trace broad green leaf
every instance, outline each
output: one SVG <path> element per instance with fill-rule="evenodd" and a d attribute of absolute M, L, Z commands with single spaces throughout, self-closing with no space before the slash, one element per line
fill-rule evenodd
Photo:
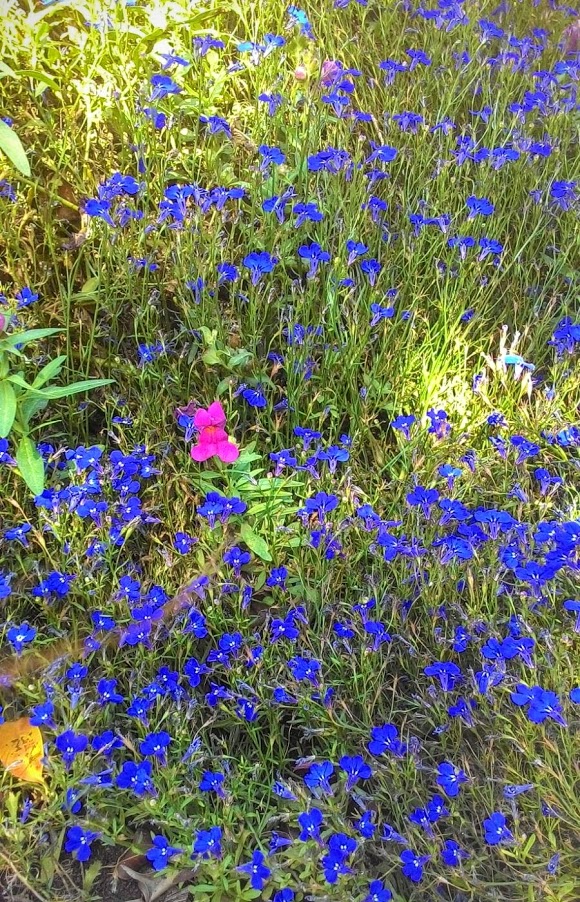
<path fill-rule="evenodd" d="M 253 355 L 248 350 L 242 349 L 231 356 L 229 362 L 229 366 L 232 368 L 245 365 L 253 359 Z"/>
<path fill-rule="evenodd" d="M 43 397 L 49 400 L 54 400 L 67 397 L 111 384 L 115 381 L 112 379 L 91 379 L 85 380 L 65 386 L 59 387 L 50 387 L 42 390 Z"/>
<path fill-rule="evenodd" d="M 75 295 L 76 297 L 81 296 L 94 294 L 94 293 L 99 286 L 100 280 L 100 276 L 93 276 L 86 281 L 82 286 L 79 292 Z"/>
<path fill-rule="evenodd" d="M 227 392 L 231 384 L 231 377 L 227 377 L 219 381 L 216 392 L 217 397 L 221 397 L 225 392 Z"/>
<path fill-rule="evenodd" d="M 202 354 L 202 359 L 205 364 L 209 366 L 217 365 L 224 363 L 221 355 L 223 352 L 218 351 L 212 348 L 210 348 Z"/>
<path fill-rule="evenodd" d="M 36 496 L 41 494 L 44 488 L 44 463 L 33 442 L 27 435 L 20 440 L 16 449 L 15 458 L 21 475 L 31 492 Z"/>
<path fill-rule="evenodd" d="M 44 328 L 40 329 L 35 329 L 12 333 L 8 336 L 6 336 L 0 340 L 0 350 L 10 348 L 16 346 L 25 346 L 31 342 L 63 332 L 64 330 L 60 328 Z"/>
<path fill-rule="evenodd" d="M 242 524 L 241 531 L 241 539 L 248 547 L 252 551 L 263 560 L 269 562 L 273 560 L 266 542 L 261 536 L 254 532 L 248 524 Z"/>
<path fill-rule="evenodd" d="M 217 334 L 217 330 L 210 330 L 207 326 L 202 326 L 198 329 L 202 334 L 206 343 L 209 345 L 215 344 Z"/>
<path fill-rule="evenodd" d="M 244 449 L 241 454 L 239 459 L 239 463 L 243 466 L 247 466 L 253 461 L 261 459 L 261 455 L 252 452 L 247 449 Z M 255 472 L 260 472 L 263 468 L 259 468 L 261 469 Z M 237 469 L 238 467 L 233 468 Z"/>
<path fill-rule="evenodd" d="M 0 383 L 0 438 L 7 438 L 11 431 L 16 413 L 17 405 L 16 395 L 11 384 L 5 380 Z"/>
<path fill-rule="evenodd" d="M 34 395 L 26 398 L 19 404 L 18 419 L 15 425 L 22 424 L 23 431 L 27 431 L 31 419 L 38 413 L 46 408 L 48 401 L 38 395 Z"/>
<path fill-rule="evenodd" d="M 31 170 L 27 156 L 21 141 L 15 131 L 0 119 L 0 149 L 20 173 L 29 178 L 31 177 Z"/>
<path fill-rule="evenodd" d="M 66 359 L 66 355 L 61 355 L 48 363 L 39 371 L 32 384 L 32 388 L 39 388 L 59 374 Z"/>

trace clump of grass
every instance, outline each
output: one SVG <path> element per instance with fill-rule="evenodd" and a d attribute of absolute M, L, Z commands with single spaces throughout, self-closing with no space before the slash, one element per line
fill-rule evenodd
<path fill-rule="evenodd" d="M 578 182 L 577 56 L 565 52 L 569 10 L 526 5 L 442 4 L 433 12 L 412 4 L 287 8 L 276 3 L 198 7 L 176 0 L 170 5 L 74 4 L 9 10 L 2 38 L 1 115 L 11 118 L 31 162 L 32 178 L 0 169 L 2 329 L 65 327 L 49 349 L 38 342 L 35 363 L 60 350 L 75 380 L 103 377 L 115 381 L 82 401 L 59 401 L 31 432 L 44 461 L 47 489 L 33 499 L 19 480 L 11 441 L 0 439 L 0 699 L 6 721 L 28 714 L 44 733 L 46 786 L 38 789 L 1 776 L 0 870 L 43 898 L 71 889 L 71 857 L 82 862 L 81 898 L 102 892 L 100 873 L 111 849 L 141 851 L 154 871 L 188 868 L 191 893 L 199 900 L 482 900 L 577 899 L 579 809 L 576 788 L 578 750 L 578 403 L 577 240 Z M 193 411 L 219 398 L 241 457 L 230 465 L 192 461 Z"/>

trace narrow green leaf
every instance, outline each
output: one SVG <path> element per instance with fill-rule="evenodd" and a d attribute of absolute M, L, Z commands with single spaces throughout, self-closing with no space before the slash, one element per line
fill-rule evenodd
<path fill-rule="evenodd" d="M 248 547 L 252 551 L 263 560 L 269 562 L 273 560 L 266 542 L 261 536 L 254 532 L 248 524 L 243 524 L 241 528 L 241 539 Z"/>
<path fill-rule="evenodd" d="M 49 400 L 54 400 L 67 397 L 111 384 L 115 381 L 112 379 L 91 379 L 85 380 L 65 386 L 59 387 L 50 387 L 42 390 L 43 397 Z"/>
<path fill-rule="evenodd" d="M 7 438 L 10 433 L 16 413 L 17 405 L 16 395 L 12 386 L 9 382 L 3 380 L 0 384 L 0 438 Z"/>
<path fill-rule="evenodd" d="M 44 463 L 34 444 L 30 438 L 25 435 L 20 441 L 16 449 L 15 458 L 21 475 L 31 492 L 36 496 L 42 493 L 44 486 Z"/>
<path fill-rule="evenodd" d="M 32 384 L 32 388 L 39 388 L 59 374 L 66 359 L 66 355 L 61 355 L 48 363 L 39 371 Z"/>
<path fill-rule="evenodd" d="M 33 69 L 23 69 L 21 70 L 17 70 L 16 74 L 20 77 L 27 77 L 41 82 L 52 89 L 56 93 L 60 93 L 60 86 L 55 80 L 42 71 Z"/>
<path fill-rule="evenodd" d="M 60 333 L 65 330 L 59 328 L 44 328 L 40 329 L 35 329 L 12 333 L 8 336 L 6 336 L 0 340 L 0 350 L 10 348 L 17 345 L 24 346 L 34 341 Z"/>
<path fill-rule="evenodd" d="M 536 835 L 533 833 L 531 833 L 521 851 L 523 860 L 525 860 L 534 845 L 536 841 Z"/>
<path fill-rule="evenodd" d="M 16 132 L 0 119 L 0 149 L 20 173 L 29 178 L 31 177 L 31 171 L 27 156 L 21 141 Z"/>
<path fill-rule="evenodd" d="M 18 78 L 18 74 L 5 63 L 0 61 L 0 78 L 7 76 Z"/>
<path fill-rule="evenodd" d="M 90 20 L 91 12 L 86 6 L 78 3 L 78 0 L 59 0 L 59 1 L 37 12 L 31 13 L 27 16 L 28 21 L 34 26 L 38 23 L 42 22 L 43 19 L 57 15 L 62 11 L 72 6 L 75 12 L 84 18 Z"/>
<path fill-rule="evenodd" d="M 42 390 L 33 388 L 33 386 L 26 382 L 23 377 L 18 374 L 13 374 L 7 377 L 6 376 L 7 381 L 29 392 L 31 392 L 37 395 L 41 395 L 43 394 Z"/>

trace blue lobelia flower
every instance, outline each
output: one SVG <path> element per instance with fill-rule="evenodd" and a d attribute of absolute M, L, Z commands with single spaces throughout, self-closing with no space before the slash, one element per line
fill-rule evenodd
<path fill-rule="evenodd" d="M 461 669 L 454 662 L 448 662 L 438 661 L 424 668 L 424 675 L 437 678 L 443 691 L 447 692 L 452 690 L 458 680 L 461 676 Z"/>
<path fill-rule="evenodd" d="M 432 857 L 428 855 L 420 856 L 410 850 L 405 850 L 399 854 L 402 865 L 402 871 L 404 875 L 414 882 L 420 882 L 423 876 L 424 866 Z"/>
<path fill-rule="evenodd" d="M 332 796 L 333 791 L 329 781 L 334 773 L 334 765 L 329 761 L 324 761 L 319 763 L 314 763 L 304 778 L 304 782 L 315 796 L 319 798 L 326 794 Z"/>
<path fill-rule="evenodd" d="M 347 780 L 345 786 L 348 793 L 359 781 L 368 779 L 372 776 L 372 772 L 371 768 L 360 755 L 350 756 L 341 756 L 339 763 L 340 768 L 347 774 Z"/>
<path fill-rule="evenodd" d="M 152 840 L 153 846 L 145 852 L 145 856 L 156 872 L 165 868 L 173 856 L 180 854 L 183 850 L 179 848 L 172 847 L 164 836 L 160 835 L 155 835 Z"/>
<path fill-rule="evenodd" d="M 250 884 L 254 890 L 262 890 L 272 871 L 265 865 L 265 855 L 259 850 L 254 850 L 251 861 L 237 867 L 238 872 L 244 873 L 250 877 Z"/>
<path fill-rule="evenodd" d="M 462 861 L 470 857 L 468 853 L 460 847 L 458 843 L 452 840 L 446 840 L 443 848 L 441 851 L 441 857 L 444 863 L 449 866 L 454 867 L 460 866 Z"/>
<path fill-rule="evenodd" d="M 396 757 L 401 757 L 405 755 L 407 751 L 407 744 L 401 742 L 399 738 L 398 729 L 392 724 L 383 724 L 385 725 L 371 728 L 371 740 L 368 744 L 368 749 L 370 753 L 376 756 L 389 752 Z"/>
<path fill-rule="evenodd" d="M 300 828 L 299 840 L 305 842 L 312 838 L 321 845 L 320 829 L 323 822 L 322 812 L 317 808 L 313 808 L 309 811 L 298 814 L 298 824 Z"/>
<path fill-rule="evenodd" d="M 384 884 L 381 880 L 372 880 L 368 886 L 368 893 L 362 902 L 391 902 L 392 898 L 392 893 Z"/>
<path fill-rule="evenodd" d="M 263 275 L 272 272 L 275 266 L 278 262 L 278 259 L 267 252 L 252 252 L 243 258 L 243 264 L 250 272 L 251 280 L 253 285 L 257 285 Z"/>
<path fill-rule="evenodd" d="M 35 638 L 37 634 L 37 630 L 26 621 L 19 625 L 15 625 L 9 628 L 6 634 L 6 638 L 16 653 L 20 655 L 25 645 L 31 643 Z"/>
<path fill-rule="evenodd" d="M 503 843 L 511 843 L 514 839 L 513 835 L 506 825 L 506 818 L 501 812 L 493 812 L 490 816 L 483 821 L 484 833 L 485 842 L 489 845 L 497 845 Z"/>
<path fill-rule="evenodd" d="M 528 687 L 525 683 L 518 683 L 514 692 L 510 696 L 512 702 L 519 706 L 528 705 L 527 717 L 530 721 L 537 724 L 542 723 L 547 719 L 552 719 L 565 728 L 567 724 L 562 713 L 562 705 L 556 693 L 537 686 Z"/>
<path fill-rule="evenodd" d="M 212 857 L 219 858 L 221 855 L 222 827 L 218 826 L 213 826 L 208 829 L 202 829 L 197 832 L 194 843 L 192 859 L 196 855 L 201 855 L 202 858 L 207 859 Z"/>
<path fill-rule="evenodd" d="M 65 840 L 65 851 L 73 855 L 76 860 L 80 862 L 84 862 L 88 861 L 91 855 L 91 844 L 100 837 L 101 833 L 84 829 L 78 825 L 74 825 L 68 828 Z"/>
<path fill-rule="evenodd" d="M 443 762 L 438 766 L 437 777 L 437 783 L 445 792 L 450 797 L 455 797 L 459 794 L 460 788 L 462 784 L 468 782 L 467 774 L 460 768 L 450 762 Z"/>

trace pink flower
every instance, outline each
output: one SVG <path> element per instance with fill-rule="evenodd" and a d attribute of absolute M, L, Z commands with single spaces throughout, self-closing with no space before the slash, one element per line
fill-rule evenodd
<path fill-rule="evenodd" d="M 197 410 L 194 417 L 194 425 L 199 431 L 197 444 L 192 447 L 190 452 L 192 459 L 202 462 L 216 455 L 222 462 L 229 463 L 238 459 L 240 453 L 236 443 L 230 440 L 224 428 L 226 421 L 226 416 L 220 403 L 214 401 L 207 410 L 202 408 Z"/>
<path fill-rule="evenodd" d="M 226 423 L 226 415 L 220 403 L 216 401 L 211 404 L 208 409 L 199 408 L 195 413 L 194 418 L 194 425 L 197 429 L 201 429 L 212 426 L 224 427 Z"/>

